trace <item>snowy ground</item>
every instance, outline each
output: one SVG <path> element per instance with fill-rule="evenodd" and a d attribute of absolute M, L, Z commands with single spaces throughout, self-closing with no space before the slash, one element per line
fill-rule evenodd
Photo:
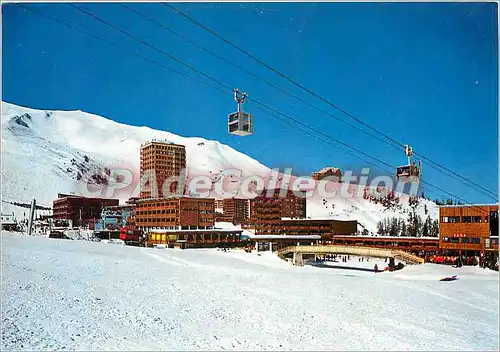
<path fill-rule="evenodd" d="M 499 335 L 498 272 L 468 267 L 457 269 L 429 264 L 407 267 L 398 272 L 377 274 L 358 271 L 310 267 L 293 267 L 269 253 L 259 255 L 240 251 L 144 249 L 96 242 L 61 240 L 2 233 L 2 350 L 219 350 L 223 349 L 290 350 L 497 350 Z M 458 273 L 460 280 L 452 282 L 440 282 L 438 278 Z"/>

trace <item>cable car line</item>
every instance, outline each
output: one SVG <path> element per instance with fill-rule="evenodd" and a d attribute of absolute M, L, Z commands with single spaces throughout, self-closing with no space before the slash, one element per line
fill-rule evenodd
<path fill-rule="evenodd" d="M 207 78 L 216 83 L 229 90 L 233 91 L 233 89 L 224 83 L 217 79 L 203 72 L 179 59 L 152 45 L 146 41 L 139 38 L 128 32 L 102 19 L 98 16 L 80 7 L 73 4 L 68 4 L 73 7 L 79 10 L 93 18 L 117 30 L 121 33 L 126 35 L 131 38 L 149 47 L 165 56 L 174 61 L 183 65 Z M 330 136 L 322 132 L 308 126 L 302 123 L 297 120 L 293 120 L 303 125 L 328 138 L 338 142 L 347 147 L 353 149 L 362 154 L 367 156 L 392 168 L 393 166 L 377 158 L 373 157 L 368 154 L 353 147 L 345 143 L 341 142 Z M 265 107 L 269 107 L 264 104 L 259 102 L 254 99 L 249 99 Z M 458 196 L 454 198 L 460 199 Z M 270 110 L 277 110 L 270 108 Z M 285 114 L 279 113 L 283 116 Z M 427 183 L 432 186 L 434 185 Z"/>
<path fill-rule="evenodd" d="M 172 60 L 181 64 L 198 73 L 216 83 L 229 90 L 233 93 L 233 89 L 226 84 L 222 82 L 216 78 L 201 71 L 189 64 L 179 59 L 152 45 L 146 41 L 141 39 L 130 33 L 104 20 L 98 16 L 80 7 L 70 3 L 69 5 L 79 10 L 102 23 L 103 23 L 115 29 L 133 39 L 142 43 L 147 46 L 151 48 Z M 294 119 L 294 121 L 313 130 L 318 133 L 343 145 L 371 158 L 388 166 L 392 167 L 391 165 L 360 150 L 336 139 L 314 128 L 312 128 L 303 123 L 299 121 Z M 249 97 L 247 99 L 265 107 L 273 111 L 277 112 L 278 111 L 268 106 L 267 105 Z M 279 114 L 284 115 L 283 112 Z"/>
<path fill-rule="evenodd" d="M 230 61 L 207 48 L 169 28 L 161 23 L 152 19 L 127 5 L 124 4 L 120 5 L 142 18 L 162 28 L 172 34 L 192 44 L 198 48 L 221 60 L 227 64 L 236 68 L 259 80 L 282 92 L 291 96 L 305 104 L 342 122 L 387 144 L 393 147 L 400 149 L 399 147 L 389 143 L 386 141 L 375 135 L 371 134 L 348 122 L 306 101 L 294 94 L 280 87 L 236 64 Z M 486 194 L 480 191 L 479 192 L 488 196 L 494 194 L 487 189 L 477 184 L 474 184 L 491 194 Z M 423 159 L 427 160 L 440 167 L 440 165 L 432 161 L 432 160 L 421 155 Z M 448 169 L 446 170 L 460 177 L 462 176 Z M 410 168 L 412 167 L 409 163 L 406 167 Z M 475 182 L 465 179 L 468 182 L 473 183 Z M 473 186 L 467 185 L 477 191 Z M 416 156 L 421 154 L 415 152 Z M 397 144 L 406 147 L 400 143 Z"/>
<path fill-rule="evenodd" d="M 346 120 L 334 115 L 334 114 L 316 106 L 293 93 L 286 90 L 269 81 L 262 77 L 257 75 L 243 67 L 230 61 L 224 57 L 205 47 L 193 40 L 164 25 L 161 23 L 152 19 L 133 8 L 125 4 L 120 5 L 125 8 L 146 20 L 162 28 L 172 34 L 190 43 L 200 49 L 224 62 L 224 63 L 238 69 L 252 77 L 267 84 L 275 89 L 292 97 L 312 108 L 325 114 L 355 129 L 372 137 L 396 149 L 401 150 L 400 146 L 389 142 L 376 135 L 362 129 Z"/>
<path fill-rule="evenodd" d="M 69 5 L 77 9 L 95 19 L 117 30 L 121 33 L 135 40 L 140 42 L 172 60 L 183 65 L 207 78 L 219 84 L 227 89 L 232 91 L 233 89 L 219 80 L 197 69 L 191 65 L 186 63 L 162 50 L 142 39 L 104 20 L 98 16 L 81 7 L 75 5 L 70 3 Z M 171 5 L 165 4 L 169 6 Z M 478 191 L 481 193 L 485 193 Z M 495 200 L 497 199 L 495 196 Z"/>
<path fill-rule="evenodd" d="M 124 49 L 115 43 L 95 35 L 83 29 L 71 25 L 56 18 L 34 9 L 34 8 L 25 6 L 17 2 L 16 5 L 22 8 L 47 19 L 55 22 L 66 27 L 84 34 L 92 38 L 110 45 L 126 53 L 133 55 L 153 64 L 180 75 L 187 79 L 196 83 L 202 84 L 214 89 L 227 96 L 227 92 L 216 86 L 208 84 L 208 83 L 194 78 L 181 71 L 174 69 L 159 62 L 151 59 L 132 51 Z M 302 131 L 312 137 L 339 148 L 355 157 L 360 158 L 359 156 L 351 152 L 350 151 L 323 139 L 301 128 L 294 125 L 286 120 L 280 118 L 266 110 L 260 106 L 255 105 L 254 107 L 287 124 Z M 376 166 L 376 165 L 361 158 L 361 160 L 371 164 L 371 165 Z"/>
<path fill-rule="evenodd" d="M 353 119 L 403 148 L 405 147 L 405 145 L 384 133 L 380 131 L 343 109 L 324 98 L 273 67 L 254 55 L 235 44 L 213 30 L 199 22 L 182 11 L 167 3 L 161 3 L 166 7 L 179 14 L 188 20 L 207 31 L 232 47 L 246 55 L 288 81 L 317 98 Z M 420 156 L 421 158 L 430 162 L 430 166 L 444 174 L 451 177 L 476 190 L 472 185 L 474 185 L 489 193 L 488 196 L 492 196 L 496 200 L 498 200 L 498 194 L 465 177 L 450 169 L 416 152 L 413 154 Z M 484 192 L 479 192 L 484 194 Z"/>
<path fill-rule="evenodd" d="M 264 104 L 257 102 L 259 104 L 282 116 L 310 129 L 328 138 L 357 151 L 387 166 L 392 170 L 394 169 L 394 166 L 387 163 L 377 158 L 373 157 L 366 153 L 358 150 L 357 148 L 350 146 L 330 136 L 307 125 L 297 120 L 292 117 L 277 110 Z M 447 191 L 424 180 L 419 180 L 424 184 L 430 186 L 443 192 L 454 198 L 455 198 L 466 203 L 471 203 L 466 200 Z M 369 163 L 373 165 L 382 171 L 391 172 L 386 169 L 384 169 L 370 162 Z M 367 162 L 366 160 L 363 161 Z"/>
<path fill-rule="evenodd" d="M 385 137 L 401 147 L 404 147 L 404 145 L 391 137 L 379 131 L 343 109 L 332 103 L 306 87 L 305 87 L 293 79 L 279 71 L 254 55 L 228 40 L 214 31 L 168 3 L 161 3 L 165 6 L 176 12 L 193 23 L 209 32 L 237 50 L 243 53 L 283 78 L 327 104 L 342 112 L 346 115 Z"/>
<path fill-rule="evenodd" d="M 497 200 L 498 200 L 498 194 L 497 194 L 490 190 L 482 186 L 474 181 L 467 178 L 446 167 L 419 153 L 415 152 L 413 153 L 418 156 L 419 156 L 424 160 L 428 161 L 430 166 L 433 167 L 439 171 L 441 171 L 437 168 L 441 168 L 458 177 L 474 185 L 487 192 L 491 195 Z M 470 185 L 468 186 L 472 188 Z M 462 183 L 464 183 L 463 180 Z"/>
<path fill-rule="evenodd" d="M 270 112 L 263 108 L 259 106 L 253 106 L 256 108 L 266 113 L 270 116 L 279 120 L 303 132 L 312 137 L 332 146 L 338 147 L 338 146 L 329 141 L 315 135 L 314 135 L 302 128 L 294 125 L 283 119 L 277 116 L 276 112 Z M 424 180 L 420 179 L 421 183 L 436 189 L 444 193 L 433 192 L 439 195 L 445 197 L 444 194 L 451 197 L 470 205 L 470 202 L 443 189 L 428 182 Z M 382 171 L 390 173 L 394 167 L 390 165 L 391 170 L 382 167 L 364 159 L 357 155 L 347 150 L 343 149 L 344 151 L 353 156 L 373 166 Z M 480 207 L 472 205 L 473 208 L 477 208 L 484 213 L 488 213 L 487 211 Z M 294 121 L 296 120 L 288 116 L 286 116 Z M 278 111 L 279 115 L 284 115 Z"/>
<path fill-rule="evenodd" d="M 144 15 L 138 11 L 126 5 L 121 5 L 124 7 L 150 22 L 166 30 L 170 33 L 182 39 L 187 41 L 200 49 L 221 60 L 227 64 L 236 68 L 246 73 L 256 79 L 260 80 L 278 90 L 293 97 L 301 102 L 346 124 L 374 138 L 400 150 L 400 147 L 404 145 L 398 142 L 398 146 L 389 142 L 354 125 L 345 120 L 338 117 L 327 111 L 316 106 L 288 91 L 257 75 L 217 54 L 194 41 L 186 37 L 158 22 Z M 488 196 L 492 196 L 497 200 L 497 195 L 491 191 L 475 182 L 469 179 L 464 177 L 453 171 L 416 152 L 413 154 L 421 156 L 421 158 L 428 161 L 432 164 L 431 167 L 433 167 L 442 173 L 455 179 L 483 194 Z M 484 190 L 487 194 L 478 190 L 469 184 L 474 185 Z M 437 168 L 441 168 L 447 171 L 447 173 Z M 171 5 L 165 5 L 168 7 L 173 8 Z M 407 167 L 412 167 L 408 163 Z M 464 183 L 464 181 L 470 183 L 470 184 Z M 463 180 L 457 179 L 456 177 L 460 178 Z"/>
<path fill-rule="evenodd" d="M 115 29 L 121 33 L 135 40 L 140 42 L 145 45 L 161 54 L 178 63 L 185 66 L 194 71 L 226 88 L 232 92 L 233 89 L 217 79 L 208 75 L 189 64 L 173 56 L 142 39 L 126 31 L 115 25 L 104 20 L 98 16 L 81 7 L 77 6 L 72 3 L 68 3 L 68 5 L 73 7 L 93 18 L 100 22 L 109 26 Z"/>
<path fill-rule="evenodd" d="M 84 34 L 104 43 L 108 44 L 124 52 L 135 56 L 155 65 L 159 66 L 172 72 L 180 75 L 196 83 L 204 84 L 216 89 L 218 88 L 200 80 L 194 78 L 181 71 L 175 69 L 165 65 L 155 60 L 151 59 L 139 54 L 136 52 L 124 49 L 118 45 L 113 42 L 103 38 L 97 36 L 85 30 L 71 25 L 58 19 L 37 10 L 32 7 L 28 7 L 23 5 L 17 2 L 16 5 L 22 8 L 38 15 L 45 18 L 56 22 L 66 27 L 74 30 Z"/>
<path fill-rule="evenodd" d="M 24 6 L 20 4 L 16 4 L 16 5 L 48 19 L 56 22 L 68 28 L 74 29 L 95 39 L 111 45 L 116 48 L 120 49 L 122 48 L 118 45 L 79 28 L 70 25 L 64 22 L 47 15 L 43 13 Z M 126 50 L 122 50 L 125 52 L 131 54 L 175 73 L 179 74 L 188 79 L 197 83 L 200 83 L 212 88 L 224 94 L 227 94 L 227 92 L 206 82 L 197 80 L 180 71 L 171 68 L 134 52 Z M 300 124 L 321 134 L 332 140 L 337 141 L 336 139 L 317 130 L 287 115 L 282 113 L 277 110 L 255 100 L 252 101 L 266 108 L 270 108 L 271 110 L 291 119 L 295 122 Z M 442 191 L 451 196 L 459 200 L 471 203 L 428 182 L 420 181 L 432 187 Z M 309 135 L 326 143 L 333 145 L 329 142 L 322 139 L 298 127 L 286 122 L 278 117 L 278 119 L 300 130 Z M 218 83 L 220 82 L 224 88 L 227 88 L 228 86 L 204 73 L 194 68 L 189 67 L 196 72 L 198 72 L 204 76 Z M 363 152 L 360 152 L 386 165 L 393 169 L 393 166 L 382 161 Z M 380 167 L 363 159 L 360 159 L 382 170 L 387 171 Z M 267 111 L 255 105 L 255 107 L 265 112 L 271 116 L 277 118 Z M 341 142 L 341 144 L 345 145 L 349 148 L 357 150 L 357 149 L 345 143 Z M 189 65 L 177 59 L 175 61 L 185 65 Z M 357 158 L 361 157 L 349 153 Z M 141 43 L 143 41 L 137 38 Z M 165 55 L 170 58 L 171 55 Z"/>
<path fill-rule="evenodd" d="M 103 42 L 121 50 L 126 53 L 128 53 L 182 76 L 194 82 L 203 84 L 220 92 L 226 95 L 228 93 L 218 87 L 211 85 L 206 82 L 196 79 L 188 75 L 181 71 L 174 69 L 156 61 L 150 59 L 135 52 L 123 49 L 118 45 L 112 42 L 97 36 L 87 31 L 64 22 L 58 19 L 36 10 L 31 7 L 27 7 L 18 3 L 16 5 L 43 17 L 56 22 L 68 28 L 75 30 L 91 37 L 99 41 Z M 382 169 L 374 163 L 362 158 L 346 149 L 329 141 L 315 135 L 302 128 L 295 125 L 265 109 L 266 105 L 261 104 L 261 105 L 254 105 L 254 107 L 268 114 L 272 117 L 301 131 L 306 134 L 323 142 L 332 145 L 357 158 L 365 162 L 386 172 L 391 172 L 386 169 Z M 297 120 L 287 116 L 287 118 L 305 127 L 309 128 L 310 127 Z M 316 132 L 320 132 L 315 129 L 312 129 Z M 260 102 L 254 101 L 257 104 Z M 348 144 L 347 147 L 351 147 Z"/>

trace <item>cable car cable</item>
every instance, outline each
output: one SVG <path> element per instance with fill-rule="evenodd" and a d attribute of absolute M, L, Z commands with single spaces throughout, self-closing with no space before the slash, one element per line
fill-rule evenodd
<path fill-rule="evenodd" d="M 117 30 L 121 33 L 135 40 L 140 42 L 172 60 L 185 66 L 192 70 L 230 90 L 233 89 L 219 80 L 197 69 L 191 65 L 186 63 L 179 59 L 158 48 L 144 40 L 104 20 L 98 16 L 81 7 L 75 5 L 70 3 L 69 5 L 77 9 L 100 22 L 105 24 Z M 367 155 L 366 153 L 362 152 L 363 154 Z"/>
<path fill-rule="evenodd" d="M 173 6 L 167 3 L 161 3 L 165 6 L 178 13 L 185 18 L 202 28 L 209 32 L 223 41 L 237 50 L 243 53 L 285 79 L 319 99 L 357 121 L 367 127 L 380 134 L 386 138 L 399 145 L 403 147 L 403 144 L 377 130 L 364 122 L 353 115 L 327 100 L 294 80 L 266 63 L 262 60 L 228 40 L 214 31 Z"/>
<path fill-rule="evenodd" d="M 101 38 L 88 32 L 67 24 L 67 23 L 46 15 L 40 12 L 24 6 L 19 4 L 15 4 L 19 6 L 60 24 L 78 31 L 90 36 L 97 40 L 102 41 L 115 47 L 119 48 L 121 47 L 117 45 Z M 211 85 L 207 85 L 206 82 L 198 81 L 187 75 L 179 71 L 170 68 L 153 60 L 151 60 L 136 53 L 124 50 L 126 52 L 132 54 L 141 58 L 149 62 L 159 66 L 167 69 L 172 72 L 180 74 L 184 77 L 207 86 L 213 88 L 222 93 L 227 94 L 222 90 L 216 87 Z M 464 201 L 468 203 L 469 202 L 451 193 L 429 183 L 425 181 L 425 184 L 440 190 L 448 194 L 457 199 Z M 192 68 L 194 71 L 199 73 L 206 77 L 211 79 L 216 82 L 220 82 L 194 68 Z M 371 158 L 387 165 L 392 168 L 392 166 L 369 155 L 363 152 Z M 253 99 L 253 101 L 265 107 L 269 107 L 268 106 Z M 302 123 L 300 124 L 314 130 L 316 130 Z M 185 65 L 182 61 L 177 59 L 176 61 Z M 333 137 L 326 135 L 330 139 L 336 140 Z M 341 143 L 352 149 L 353 148 L 347 144 Z M 223 87 L 227 88 L 229 86 L 222 84 Z M 167 54 L 167 58 L 168 57 L 172 56 Z M 116 26 L 110 25 L 114 28 Z M 299 121 L 297 120 L 291 118 L 295 121 Z M 91 17 L 97 17 L 96 15 Z M 136 39 L 142 42 L 142 40 Z M 278 111 L 272 108 L 274 111 Z M 279 113 L 283 115 L 285 114 Z M 306 133 L 310 135 L 310 133 Z"/>
<path fill-rule="evenodd" d="M 68 5 L 73 7 L 93 18 L 100 22 L 109 26 L 115 29 L 121 33 L 137 41 L 138 41 L 152 49 L 178 63 L 185 66 L 194 71 L 226 88 L 232 92 L 232 88 L 226 85 L 217 79 L 200 71 L 191 65 L 184 62 L 162 50 L 158 48 L 146 41 L 128 32 L 113 24 L 106 21 L 98 16 L 87 10 L 72 3 L 68 3 Z"/>
<path fill-rule="evenodd" d="M 365 126 L 403 148 L 404 144 L 371 126 L 347 111 L 343 109 L 319 95 L 273 67 L 254 55 L 238 46 L 208 27 L 204 25 L 175 7 L 167 3 L 162 3 L 162 4 L 210 33 L 223 41 L 232 47 L 246 55 L 288 81 L 317 98 Z M 449 176 L 455 175 L 461 179 L 464 184 L 472 188 L 474 187 L 464 182 L 472 184 L 484 190 L 494 196 L 497 201 L 498 199 L 498 194 L 465 177 L 450 169 L 420 154 L 414 153 L 423 159 L 428 161 L 432 164 L 430 166 L 443 173 Z M 446 173 L 442 170 L 448 171 L 451 175 Z"/>
<path fill-rule="evenodd" d="M 255 74 L 241 66 L 234 63 L 222 56 L 201 45 L 195 41 L 158 22 L 125 4 L 120 5 L 125 8 L 146 20 L 162 28 L 172 34 L 190 43 L 200 49 L 217 58 L 227 64 L 238 69 L 252 77 L 263 82 L 277 90 L 290 96 L 314 109 L 332 117 L 333 118 L 341 122 L 386 144 L 398 150 L 401 149 L 399 145 L 395 145 L 385 140 L 374 134 L 372 134 L 345 120 L 336 116 L 330 112 L 318 107 L 296 95 Z"/>
<path fill-rule="evenodd" d="M 90 12 L 80 7 L 73 4 L 67 4 L 79 10 L 93 18 L 115 29 L 133 39 L 140 42 L 145 45 L 151 48 L 174 61 L 179 63 L 183 65 L 220 85 L 225 88 L 232 91 L 231 87 L 230 87 L 219 80 L 203 72 L 179 59 L 152 45 L 146 41 L 141 39 L 118 27 L 104 20 Z M 345 143 L 341 142 L 330 136 L 322 132 L 308 126 L 300 122 L 300 124 L 307 127 L 328 138 L 338 142 L 367 156 L 390 167 L 394 167 L 389 164 L 377 158 L 373 157 L 368 154 L 353 147 Z M 264 104 L 259 102 L 254 99 L 250 99 L 255 102 L 273 110 L 278 111 Z M 460 199 L 459 196 L 455 198 Z M 432 186 L 434 185 L 427 183 Z M 283 115 L 285 114 L 279 113 Z"/>
<path fill-rule="evenodd" d="M 124 52 L 135 56 L 155 65 L 159 66 L 172 72 L 180 75 L 196 83 L 207 85 L 215 89 L 219 89 L 218 88 L 200 80 L 198 80 L 190 76 L 183 72 L 170 67 L 132 51 L 124 49 L 118 45 L 106 39 L 97 36 L 85 30 L 71 25 L 58 19 L 37 10 L 30 6 L 30 7 L 25 6 L 17 2 L 16 5 L 22 8 L 47 19 L 54 21 L 59 24 L 84 34 L 104 43 L 108 44 Z"/>
<path fill-rule="evenodd" d="M 200 74 L 207 78 L 232 91 L 232 88 L 227 85 L 219 80 L 203 72 L 179 59 L 152 45 L 146 41 L 141 39 L 130 33 L 120 28 L 115 25 L 110 23 L 96 15 L 80 7 L 73 4 L 67 4 L 79 10 L 102 23 L 103 23 L 115 29 L 133 39 L 142 43 L 174 61 L 179 63 Z M 316 129 L 310 127 L 303 123 L 299 121 L 294 119 L 294 121 L 313 130 L 318 133 L 330 139 L 334 140 L 343 145 L 371 158 L 384 164 L 390 167 L 393 167 L 391 165 L 360 150 L 336 139 Z M 267 108 L 276 112 L 277 110 L 262 103 L 254 99 L 248 98 L 250 100 Z M 283 115 L 285 114 L 279 113 Z"/>
<path fill-rule="evenodd" d="M 298 129 L 307 134 L 325 143 L 338 147 L 336 145 L 329 141 L 312 134 L 303 129 L 292 124 L 276 116 L 276 112 L 270 112 L 263 108 L 254 105 L 254 107 L 266 113 L 270 116 L 282 121 L 287 124 Z M 436 189 L 458 200 L 466 203 L 470 203 L 470 202 L 447 191 L 426 181 L 421 180 L 421 182 L 426 185 Z M 357 158 L 374 166 L 380 170 L 391 173 L 391 171 L 364 159 L 346 150 L 343 150 Z M 477 207 L 480 211 L 488 213 L 487 211 L 480 207 L 472 205 L 473 208 Z M 437 194 L 445 197 L 443 193 L 433 192 Z M 290 117 L 291 120 L 296 121 L 296 120 Z M 393 166 L 389 165 L 392 170 Z M 282 115 L 282 113 L 278 112 L 277 113 Z"/>

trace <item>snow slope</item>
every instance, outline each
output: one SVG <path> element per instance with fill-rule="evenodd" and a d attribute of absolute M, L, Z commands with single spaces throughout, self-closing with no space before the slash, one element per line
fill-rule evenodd
<path fill-rule="evenodd" d="M 30 109 L 3 102 L 1 119 L 2 139 L 1 151 L 2 155 L 2 212 L 15 212 L 20 221 L 23 217 L 23 213 L 27 213 L 27 209 L 11 206 L 5 202 L 20 202 L 29 203 L 34 197 L 40 205 L 51 206 L 58 193 L 71 193 L 88 195 L 87 190 L 97 190 L 88 185 L 86 175 L 105 169 L 129 169 L 133 175 L 133 181 L 131 186 L 116 191 L 108 196 L 125 201 L 130 197 L 138 195 L 139 163 L 139 153 L 140 145 L 153 139 L 169 141 L 186 146 L 188 172 L 190 177 L 198 175 L 208 175 L 214 183 L 219 179 L 223 170 L 236 169 L 242 171 L 242 177 L 259 175 L 267 179 L 271 178 L 269 168 L 246 155 L 218 142 L 204 139 L 183 137 L 164 131 L 159 131 L 146 127 L 136 127 L 118 123 L 100 116 L 78 111 L 48 111 Z M 382 205 L 372 203 L 360 197 L 342 197 L 338 196 L 325 200 L 318 194 L 307 201 L 308 217 L 330 217 L 340 219 L 356 219 L 361 223 L 360 230 L 364 228 L 376 233 L 376 223 L 384 218 L 397 216 L 406 218 L 409 208 L 407 199 L 401 198 L 401 208 L 394 210 L 387 209 Z M 423 199 L 417 207 L 417 213 L 425 219 L 424 206 L 428 208 L 428 214 L 433 218 L 437 218 L 437 206 L 432 202 Z M 332 183 L 334 188 L 339 188 L 340 184 Z M 353 185 L 351 190 L 356 191 L 358 186 Z"/>
<path fill-rule="evenodd" d="M 489 270 L 468 267 L 456 268 L 428 264 L 404 268 L 401 272 L 378 274 L 348 270 L 308 267 L 294 267 L 267 252 L 260 256 L 239 251 L 148 249 L 82 241 L 56 240 L 43 237 L 30 237 L 3 232 L 2 237 L 2 350 L 351 350 L 499 350 L 498 273 Z M 459 281 L 440 283 L 439 278 L 458 273 Z"/>

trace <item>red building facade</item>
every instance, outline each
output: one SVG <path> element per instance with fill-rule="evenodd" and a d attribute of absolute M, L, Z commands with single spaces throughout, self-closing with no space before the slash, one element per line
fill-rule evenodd
<path fill-rule="evenodd" d="M 113 206 L 119 206 L 119 199 L 89 198 L 81 196 L 62 194 L 58 194 L 58 198 L 53 201 L 53 216 L 54 220 L 71 221 L 74 226 L 88 226 L 94 223 L 95 219 L 99 219 L 101 217 L 101 213 L 104 207 Z"/>
<path fill-rule="evenodd" d="M 439 210 L 439 247 L 444 250 L 453 253 L 462 254 L 462 252 L 469 252 L 475 255 L 498 251 L 498 205 L 453 205 L 449 206 L 441 206 Z"/>
<path fill-rule="evenodd" d="M 140 174 L 141 180 L 144 179 L 144 184 L 141 184 L 140 198 L 160 198 L 168 195 L 163 194 L 163 187 L 166 180 L 173 176 L 179 176 L 182 170 L 186 168 L 186 153 L 185 146 L 166 142 L 154 141 L 141 145 L 140 154 Z M 173 194 L 177 186 L 177 182 L 172 182 L 166 189 Z"/>

